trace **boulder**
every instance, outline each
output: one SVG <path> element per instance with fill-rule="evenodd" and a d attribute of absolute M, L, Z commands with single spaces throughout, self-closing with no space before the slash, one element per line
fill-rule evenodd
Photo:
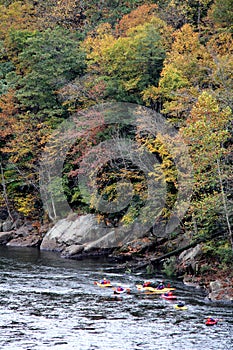
<path fill-rule="evenodd" d="M 40 245 L 41 241 L 41 237 L 37 235 L 33 234 L 29 234 L 29 235 L 21 237 L 14 238 L 9 241 L 6 245 L 8 246 L 15 247 L 37 247 Z"/>
<path fill-rule="evenodd" d="M 13 236 L 14 232 L 12 231 L 8 232 L 0 232 L 0 243 L 1 245 L 5 245 Z"/>
<path fill-rule="evenodd" d="M 69 220 L 69 218 L 60 220 L 47 232 L 42 241 L 40 248 L 42 250 L 63 251 L 66 247 L 74 245 L 80 245 L 84 244 L 88 241 L 93 241 L 99 238 L 103 233 L 94 215 L 88 214 L 90 215 L 80 216 L 75 220 Z M 104 232 L 106 229 L 104 227 Z"/>
<path fill-rule="evenodd" d="M 116 230 L 112 229 L 108 232 L 103 236 L 102 236 L 96 240 L 89 242 L 85 245 L 84 252 L 88 252 L 93 250 L 96 249 L 109 249 L 117 247 L 118 243 L 119 244 L 118 240 L 116 236 Z"/>
<path fill-rule="evenodd" d="M 1 226 L 2 233 L 3 232 L 8 232 L 12 230 L 13 226 L 13 225 L 12 221 L 8 220 L 6 221 L 4 221 Z"/>
<path fill-rule="evenodd" d="M 191 248 L 182 252 L 179 256 L 179 260 L 183 262 L 185 262 L 189 260 L 193 260 L 199 255 L 202 253 L 202 248 L 201 244 L 199 244 L 193 248 Z"/>
<path fill-rule="evenodd" d="M 63 256 L 69 257 L 78 254 L 82 252 L 86 255 L 94 250 L 100 250 L 113 249 L 122 245 L 135 238 L 140 236 L 142 231 L 140 225 L 136 224 L 128 228 L 122 226 L 114 227 L 108 227 L 103 223 L 98 223 L 95 215 L 89 214 L 86 215 L 63 219 L 58 221 L 53 228 L 52 228 L 45 234 L 40 247 L 41 250 L 47 250 L 61 252 Z"/>
<path fill-rule="evenodd" d="M 82 253 L 84 249 L 85 246 L 80 244 L 73 244 L 73 245 L 66 247 L 63 251 L 61 256 L 67 258 L 71 258 L 77 255 Z"/>
<path fill-rule="evenodd" d="M 222 282 L 218 280 L 214 281 L 211 281 L 209 285 L 210 291 L 212 293 L 220 292 L 218 291 L 221 290 L 223 288 L 222 283 Z"/>
<path fill-rule="evenodd" d="M 221 280 L 214 280 L 216 281 L 211 281 L 209 284 L 209 288 L 210 292 L 208 296 L 209 300 L 215 301 L 217 300 L 228 301 L 232 301 L 233 299 L 233 292 L 232 281 L 228 280 L 223 281 Z"/>
<path fill-rule="evenodd" d="M 202 246 L 203 245 L 199 244 L 194 247 L 195 248 L 190 248 L 184 251 L 179 255 L 178 259 L 178 263 L 177 267 L 179 272 L 179 274 L 189 274 L 194 275 L 198 272 L 199 268 L 198 261 L 197 263 L 197 259 L 202 253 Z"/>

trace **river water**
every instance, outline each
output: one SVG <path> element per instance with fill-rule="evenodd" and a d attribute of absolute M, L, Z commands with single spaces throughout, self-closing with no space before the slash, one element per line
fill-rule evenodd
<path fill-rule="evenodd" d="M 179 299 L 187 303 L 188 311 L 174 310 L 174 303 L 164 300 L 160 296 L 150 295 L 137 291 L 135 285 L 147 277 L 137 274 L 114 273 L 114 264 L 104 260 L 81 260 L 77 261 L 63 259 L 54 253 L 41 252 L 36 249 L 10 248 L 0 247 L 0 349 L 18 350 L 23 349 L 29 350 L 34 349 L 43 350 L 47 349 L 108 350 L 157 350 L 200 350 L 205 349 L 212 350 L 231 350 L 233 346 L 233 306 L 206 302 L 202 293 L 194 288 L 186 287 L 180 282 L 172 281 Z M 93 281 L 99 281 L 104 277 L 110 279 L 112 283 L 130 286 L 132 292 L 121 297 L 113 295 L 112 289 L 95 286 Z M 208 316 L 216 316 L 222 320 L 216 325 L 208 328 L 203 321 Z M 157 280 L 158 276 L 154 276 L 153 280 Z"/>

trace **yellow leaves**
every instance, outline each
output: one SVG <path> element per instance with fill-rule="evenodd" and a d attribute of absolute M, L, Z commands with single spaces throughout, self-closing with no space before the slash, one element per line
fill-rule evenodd
<path fill-rule="evenodd" d="M 111 27 L 109 23 L 104 23 L 99 26 L 94 34 L 90 34 L 83 43 L 82 47 L 83 47 L 86 52 L 87 56 L 87 60 L 90 72 L 94 68 L 100 71 L 102 71 L 106 62 L 108 59 L 108 50 L 115 44 L 116 40 L 113 35 Z"/>
<path fill-rule="evenodd" d="M 34 16 L 35 12 L 32 7 L 33 6 L 28 3 L 23 4 L 22 2 L 16 1 L 7 7 L 3 5 L 0 5 L 0 39 L 4 39 L 4 38 L 8 32 L 9 33 L 10 29 L 18 29 L 16 30 L 30 29 L 35 28 L 36 19 Z"/>
<path fill-rule="evenodd" d="M 205 91 L 199 96 L 198 100 L 193 107 L 190 113 L 190 117 L 188 118 L 186 127 L 180 130 L 180 131 L 190 148 L 190 155 L 192 159 L 196 182 L 196 189 L 201 188 L 207 188 L 213 186 L 218 179 L 217 162 L 228 151 L 223 146 L 228 139 L 230 139 L 230 134 L 228 130 L 228 122 L 229 124 L 232 117 L 231 112 L 229 108 L 220 108 L 219 104 L 212 94 Z"/>
<path fill-rule="evenodd" d="M 190 86 L 189 80 L 184 76 L 183 76 L 181 71 L 174 66 L 174 64 L 167 64 L 163 69 L 161 73 L 161 78 L 159 82 L 159 86 L 157 87 L 151 86 L 143 91 L 143 100 L 148 104 L 150 100 L 156 101 L 157 100 L 166 101 L 163 106 L 165 107 L 163 111 L 166 113 L 166 109 L 165 104 L 168 103 L 171 111 L 172 107 L 169 101 L 176 97 L 177 90 L 186 87 Z M 176 109 L 178 107 L 176 103 Z"/>
<path fill-rule="evenodd" d="M 154 167 L 154 171 L 149 173 L 149 176 L 155 180 L 156 181 L 164 181 L 173 183 L 175 187 L 176 186 L 177 178 L 177 173 L 175 167 L 174 169 L 174 164 L 173 157 L 170 152 L 167 146 L 168 146 L 169 141 L 165 139 L 163 135 L 159 134 L 158 134 L 156 138 L 141 138 L 138 142 L 142 143 L 145 148 L 150 152 L 158 155 L 158 156 L 161 160 L 161 164 L 155 165 Z"/>
<path fill-rule="evenodd" d="M 154 101 L 158 100 L 161 96 L 161 89 L 159 87 L 151 86 L 150 84 L 150 86 L 142 91 L 142 98 L 146 105 L 146 106 L 150 106 L 152 101 Z"/>
<path fill-rule="evenodd" d="M 19 212 L 26 216 L 30 215 L 31 217 L 34 208 L 35 198 L 32 194 L 27 194 L 23 196 L 15 196 L 14 200 L 15 202 L 15 207 L 18 211 Z"/>
<path fill-rule="evenodd" d="M 112 35 L 112 28 L 110 24 L 108 23 L 103 23 L 101 24 L 97 27 L 96 32 L 99 37 L 99 38 L 103 39 L 107 37 L 105 36 Z"/>
<path fill-rule="evenodd" d="M 140 77 L 136 78 L 130 79 L 128 81 L 124 81 L 123 84 L 124 87 L 126 91 L 130 91 L 131 90 L 136 89 L 140 81 Z"/>
<path fill-rule="evenodd" d="M 174 38 L 174 42 L 172 47 L 173 53 L 175 53 L 181 55 L 181 54 L 185 56 L 189 54 L 197 51 L 200 49 L 200 45 L 197 32 L 194 32 L 193 27 L 189 24 L 184 24 L 182 28 L 178 30 L 173 34 Z"/>
<path fill-rule="evenodd" d="M 16 101 L 14 94 L 14 91 L 10 89 L 7 94 L 1 95 L 0 100 L 0 137 L 3 139 L 8 137 L 9 136 L 11 137 L 13 133 L 14 126 L 16 123 L 16 118 L 15 116 L 17 112 Z"/>
<path fill-rule="evenodd" d="M 190 84 L 187 78 L 182 74 L 181 70 L 180 70 L 173 65 L 175 64 L 171 64 L 166 66 L 165 66 L 161 74 L 161 78 L 159 82 L 159 86 L 164 93 L 168 96 L 175 93 L 176 90 L 186 86 L 189 86 Z"/>
<path fill-rule="evenodd" d="M 229 122 L 231 114 L 231 111 L 229 107 L 226 108 L 220 111 L 220 108 L 218 103 L 216 99 L 211 94 L 206 91 L 204 91 L 199 97 L 197 102 L 193 107 L 190 113 L 190 117 L 188 120 L 188 124 L 198 120 L 201 121 L 205 121 L 205 123 L 209 124 L 209 127 L 213 130 L 220 130 Z"/>
<path fill-rule="evenodd" d="M 59 0 L 61 1 L 56 1 L 57 3 L 53 9 L 52 14 L 57 17 L 63 19 L 70 15 L 72 15 L 75 11 L 76 8 L 78 4 L 78 1 L 76 0 Z"/>

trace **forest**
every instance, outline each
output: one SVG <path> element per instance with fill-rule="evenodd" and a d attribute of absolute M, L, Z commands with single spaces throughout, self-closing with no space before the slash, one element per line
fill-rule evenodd
<path fill-rule="evenodd" d="M 100 221 L 128 225 L 138 219 L 152 215 L 153 209 L 147 198 L 148 180 L 161 184 L 161 192 L 165 187 L 166 195 L 156 214 L 156 221 L 166 222 L 170 217 L 180 191 L 175 155 L 160 132 L 153 133 L 149 127 L 148 111 L 159 114 L 171 127 L 186 147 L 192 166 L 192 190 L 188 208 L 180 219 L 179 229 L 195 238 L 203 238 L 205 253 L 210 256 L 217 256 L 223 267 L 232 262 L 233 254 L 233 128 L 232 117 L 233 101 L 233 0 L 167 0 L 163 1 L 117 0 L 95 1 L 78 0 L 14 1 L 0 1 L 0 214 L 1 220 L 30 220 L 41 225 L 46 221 L 54 222 L 62 216 L 62 203 L 64 195 L 71 209 L 79 214 L 95 213 Z M 156 158 L 156 163 L 147 176 L 138 162 L 126 156 L 124 150 L 111 159 L 111 152 L 102 154 L 97 145 L 121 139 L 136 145 L 143 152 Z M 42 154 L 47 154 L 46 165 L 49 169 L 57 159 L 57 151 L 65 153 L 61 175 L 59 179 L 55 175 L 46 190 L 49 196 L 47 209 L 43 204 L 40 175 Z M 120 117 L 117 121 L 110 107 L 108 118 L 114 122 L 104 120 L 100 109 L 94 107 L 110 105 L 127 108 L 137 106 L 142 108 L 136 123 L 124 120 L 124 111 L 118 110 Z M 95 191 L 84 194 L 80 184 L 86 160 L 90 172 L 89 185 L 95 187 Z M 72 130 L 67 126 L 67 140 L 74 140 L 73 144 L 60 139 L 61 129 L 75 115 L 81 116 L 75 119 L 76 139 L 72 137 Z M 133 194 L 125 207 L 120 206 L 117 191 L 126 192 L 129 186 Z M 97 204 L 102 197 L 116 209 L 105 212 Z M 92 149 L 95 157 L 88 160 L 87 156 Z"/>

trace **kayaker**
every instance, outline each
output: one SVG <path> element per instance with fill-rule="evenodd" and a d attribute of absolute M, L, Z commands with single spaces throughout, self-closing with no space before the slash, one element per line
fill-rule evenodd
<path fill-rule="evenodd" d="M 180 308 L 184 307 L 185 305 L 185 303 L 180 301 L 179 303 L 178 301 L 177 307 Z"/>
<path fill-rule="evenodd" d="M 161 290 L 165 288 L 163 281 L 162 281 L 158 284 L 157 289 Z"/>
<path fill-rule="evenodd" d="M 108 279 L 107 281 L 105 277 L 101 282 L 101 284 L 110 284 L 110 281 Z"/>
<path fill-rule="evenodd" d="M 152 283 L 150 281 L 146 281 L 143 283 L 143 287 L 147 287 L 151 286 Z"/>
<path fill-rule="evenodd" d="M 119 292 L 124 290 L 124 288 L 120 286 L 118 286 L 116 290 Z"/>

